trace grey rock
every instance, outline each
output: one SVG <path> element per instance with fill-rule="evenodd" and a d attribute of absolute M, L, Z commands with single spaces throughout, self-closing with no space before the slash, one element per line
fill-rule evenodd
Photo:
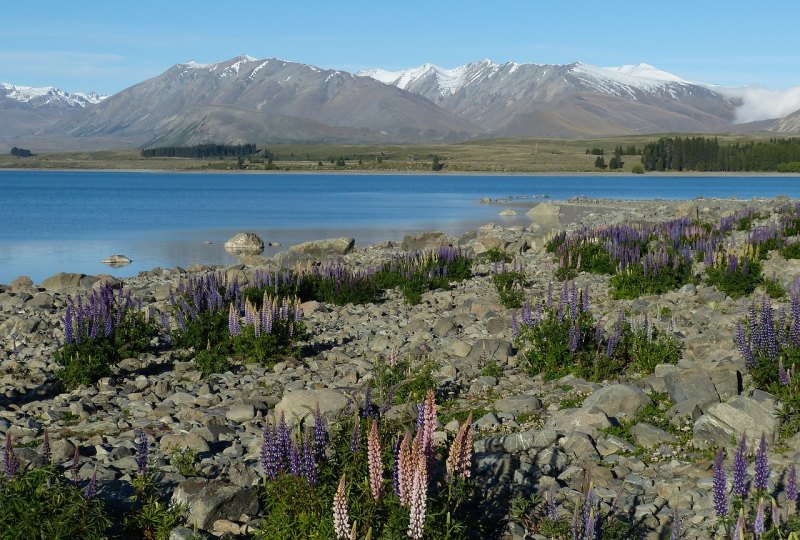
<path fill-rule="evenodd" d="M 406 251 L 413 251 L 439 247 L 439 246 L 448 244 L 448 239 L 444 233 L 439 231 L 426 231 L 428 232 L 423 232 L 406 235 L 401 242 L 401 248 Z"/>
<path fill-rule="evenodd" d="M 698 406 L 704 410 L 709 406 L 720 401 L 719 395 L 710 376 L 704 371 L 698 368 L 693 368 L 667 373 L 664 378 L 667 390 L 672 401 L 676 403 L 687 401 L 694 405 Z"/>
<path fill-rule="evenodd" d="M 41 284 L 45 289 L 56 291 L 67 291 L 77 289 L 90 289 L 94 283 L 98 281 L 99 277 L 84 274 L 60 272 L 43 280 Z"/>
<path fill-rule="evenodd" d="M 497 412 L 508 412 L 516 414 L 523 413 L 530 413 L 539 410 L 541 407 L 541 401 L 536 396 L 528 395 L 518 395 L 501 399 L 494 402 L 493 407 Z"/>
<path fill-rule="evenodd" d="M 251 420 L 255 417 L 255 407 L 251 404 L 238 404 L 232 406 L 226 413 L 226 418 L 231 421 L 239 423 Z"/>
<path fill-rule="evenodd" d="M 239 232 L 227 241 L 224 244 L 225 249 L 236 252 L 256 253 L 261 253 L 264 249 L 264 242 L 257 234 L 250 232 Z"/>
<path fill-rule="evenodd" d="M 553 412 L 546 425 L 556 431 L 567 435 L 572 433 L 578 431 L 592 435 L 596 435 L 599 429 L 609 428 L 612 424 L 608 416 L 602 411 L 596 408 L 588 408 L 582 407 L 575 409 L 565 409 Z"/>
<path fill-rule="evenodd" d="M 495 339 L 477 339 L 468 356 L 477 360 L 484 358 L 504 362 L 513 354 L 513 346 L 507 341 Z"/>
<path fill-rule="evenodd" d="M 527 215 L 532 216 L 556 216 L 560 214 L 560 207 L 552 203 L 546 202 L 541 202 L 526 212 Z"/>
<path fill-rule="evenodd" d="M 496 426 L 500 424 L 500 420 L 493 412 L 489 412 L 484 415 L 478 419 L 474 422 L 474 426 L 478 429 L 483 429 Z"/>
<path fill-rule="evenodd" d="M 200 435 L 193 432 L 188 433 L 169 433 L 162 436 L 159 442 L 160 447 L 163 452 L 168 453 L 174 448 L 180 449 L 187 448 L 200 453 L 210 452 L 210 447 L 209 442 Z"/>
<path fill-rule="evenodd" d="M 105 258 L 101 260 L 101 263 L 105 264 L 114 268 L 125 266 L 131 263 L 133 261 L 125 255 L 117 254 Z"/>
<path fill-rule="evenodd" d="M 763 432 L 766 437 L 767 442 L 771 444 L 777 441 L 779 433 L 780 422 L 775 416 L 777 411 L 773 403 L 769 401 L 760 401 L 744 396 L 736 396 L 728 401 L 710 406 L 704 415 L 696 420 L 693 430 L 695 444 L 702 448 L 711 445 L 729 445 L 734 442 L 744 433 L 751 448 L 757 445 Z"/>
<path fill-rule="evenodd" d="M 631 430 L 634 440 L 638 445 L 646 447 L 656 447 L 662 444 L 676 442 L 677 438 L 673 435 L 657 427 L 645 422 L 641 422 L 634 425 Z"/>
<path fill-rule="evenodd" d="M 220 480 L 210 480 L 195 478 L 191 478 L 180 483 L 174 491 L 172 499 L 174 503 L 184 505 L 188 508 L 188 523 L 196 524 L 200 529 L 208 529 L 217 519 L 225 519 L 236 522 L 242 514 L 255 515 L 259 506 L 256 488 L 229 485 Z"/>
<path fill-rule="evenodd" d="M 597 390 L 585 399 L 583 403 L 584 408 L 595 407 L 603 412 L 608 416 L 612 418 L 619 419 L 625 418 L 630 419 L 634 417 L 636 413 L 647 405 L 651 403 L 650 399 L 641 389 L 629 384 L 616 384 L 605 386 Z"/>
<path fill-rule="evenodd" d="M 554 444 L 558 439 L 558 435 L 556 431 L 552 429 L 545 429 L 541 430 L 534 430 L 506 435 L 502 440 L 502 445 L 505 450 L 510 453 L 516 453 L 526 451 L 531 448 L 543 448 Z"/>
<path fill-rule="evenodd" d="M 296 425 L 302 419 L 314 414 L 318 403 L 322 415 L 327 418 L 332 418 L 344 409 L 348 403 L 348 398 L 339 391 L 332 389 L 320 389 L 316 390 L 296 390 L 287 392 L 275 408 L 276 419 L 283 412 L 287 421 Z"/>
<path fill-rule="evenodd" d="M 353 250 L 355 239 L 351 237 L 341 237 L 339 238 L 327 239 L 304 242 L 290 247 L 290 251 L 307 255 L 317 256 L 340 255 L 345 255 Z"/>

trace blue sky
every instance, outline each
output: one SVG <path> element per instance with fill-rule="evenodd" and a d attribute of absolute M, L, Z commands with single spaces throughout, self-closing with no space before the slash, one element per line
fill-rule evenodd
<path fill-rule="evenodd" d="M 32 86 L 54 85 L 69 91 L 116 92 L 164 71 L 174 64 L 192 59 L 205 64 L 245 53 L 258 58 L 273 57 L 351 71 L 373 67 L 400 69 L 430 62 L 447 68 L 486 58 L 499 62 L 567 63 L 579 60 L 603 67 L 645 62 L 690 80 L 733 86 L 754 85 L 775 88 L 800 86 L 800 52 L 796 27 L 800 18 L 800 1 L 786 0 L 760 3 L 739 1 L 717 2 L 673 0 L 668 2 L 536 1 L 370 1 L 236 2 L 236 9 L 225 2 L 188 2 L 139 0 L 135 2 L 62 1 L 40 0 L 32 8 L 22 5 L 3 10 L 0 37 L 0 81 Z"/>

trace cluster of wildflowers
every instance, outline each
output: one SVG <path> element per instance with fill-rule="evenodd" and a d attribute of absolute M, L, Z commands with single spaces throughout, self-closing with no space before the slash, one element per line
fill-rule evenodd
<path fill-rule="evenodd" d="M 626 317 L 621 311 L 616 322 L 608 332 L 596 323 L 591 313 L 588 286 L 581 290 L 573 280 L 563 283 L 560 293 L 555 299 L 551 284 L 544 299 L 536 303 L 534 307 L 530 301 L 526 302 L 519 313 L 512 313 L 512 331 L 517 345 L 530 364 L 531 371 L 555 378 L 571 373 L 582 377 L 601 378 L 627 370 L 649 372 L 659 363 L 676 363 L 681 353 L 677 341 L 656 328 L 655 321 L 647 317 Z"/>
<path fill-rule="evenodd" d="M 96 340 L 100 338 L 113 339 L 114 332 L 123 324 L 123 320 L 128 312 L 134 309 L 134 304 L 130 291 L 123 293 L 122 287 L 115 293 L 110 284 L 106 282 L 98 289 L 94 291 L 86 298 L 79 296 L 75 298 L 68 296 L 66 309 L 62 322 L 64 330 L 64 344 L 77 344 L 87 340 Z"/>
<path fill-rule="evenodd" d="M 776 313 L 768 297 L 764 296 L 758 306 L 754 300 L 749 306 L 743 321 L 737 322 L 734 339 L 737 347 L 749 368 L 767 365 L 771 365 L 775 371 L 780 373 L 781 384 L 789 384 L 789 375 L 780 357 L 781 353 L 789 349 L 800 348 L 800 294 L 791 294 L 789 314 L 783 307 L 779 307 Z"/>
<path fill-rule="evenodd" d="M 507 307 L 512 308 L 520 308 L 524 297 L 525 275 L 524 265 L 515 259 L 511 267 L 505 262 L 495 262 L 494 264 L 492 280 L 498 292 L 502 304 Z"/>
<path fill-rule="evenodd" d="M 276 425 L 266 424 L 263 433 L 263 440 L 260 452 L 260 463 L 265 481 L 275 480 L 280 474 L 287 474 L 304 479 L 308 486 L 314 486 L 317 482 L 318 469 L 320 462 L 325 459 L 325 447 L 328 439 L 327 430 L 318 408 L 313 429 L 299 430 L 286 423 L 283 413 Z"/>
<path fill-rule="evenodd" d="M 19 462 L 13 450 L 13 444 L 11 435 L 8 432 L 6 435 L 3 456 L 4 474 L 6 480 L 11 480 L 17 473 L 19 469 Z"/>

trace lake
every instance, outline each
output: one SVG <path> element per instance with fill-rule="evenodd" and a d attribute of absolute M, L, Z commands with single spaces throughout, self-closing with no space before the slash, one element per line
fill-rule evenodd
<path fill-rule="evenodd" d="M 519 198 L 545 194 L 556 201 L 578 196 L 630 199 L 691 199 L 697 197 L 772 197 L 781 194 L 800 199 L 800 179 L 795 176 L 740 177 L 623 175 L 539 176 L 316 174 L 293 174 L 29 171 L 0 171 L 0 283 L 7 283 L 18 275 L 29 275 L 35 282 L 60 271 L 129 276 L 154 267 L 188 266 L 192 264 L 235 264 L 239 260 L 221 247 L 236 231 L 254 231 L 267 242 L 280 242 L 284 248 L 302 241 L 341 236 L 355 236 L 357 245 L 400 239 L 410 231 L 438 230 L 457 235 L 491 221 L 503 225 L 526 224 L 526 217 L 498 217 L 501 206 L 478 203 L 480 198 Z M 113 270 L 98 261 L 117 252 L 133 259 L 133 264 Z"/>

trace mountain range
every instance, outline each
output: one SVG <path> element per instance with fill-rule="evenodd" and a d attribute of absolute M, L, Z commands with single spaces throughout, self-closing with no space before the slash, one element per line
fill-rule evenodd
<path fill-rule="evenodd" d="M 259 60 L 245 55 L 225 61 L 211 64 L 188 62 L 175 65 L 163 73 L 110 96 L 64 92 L 55 88 L 32 88 L 0 83 L 0 140 L 12 145 L 25 145 L 39 149 L 89 149 L 197 144 L 207 142 L 230 143 L 326 142 L 347 143 L 462 141 L 476 138 L 527 136 L 567 138 L 650 133 L 766 132 L 787 134 L 800 133 L 800 111 L 778 118 L 737 125 L 736 112 L 742 100 L 713 86 L 694 83 L 646 64 L 605 69 L 582 63 L 559 65 L 475 62 L 449 70 L 429 64 L 403 71 L 369 70 L 355 74 L 272 58 Z"/>

